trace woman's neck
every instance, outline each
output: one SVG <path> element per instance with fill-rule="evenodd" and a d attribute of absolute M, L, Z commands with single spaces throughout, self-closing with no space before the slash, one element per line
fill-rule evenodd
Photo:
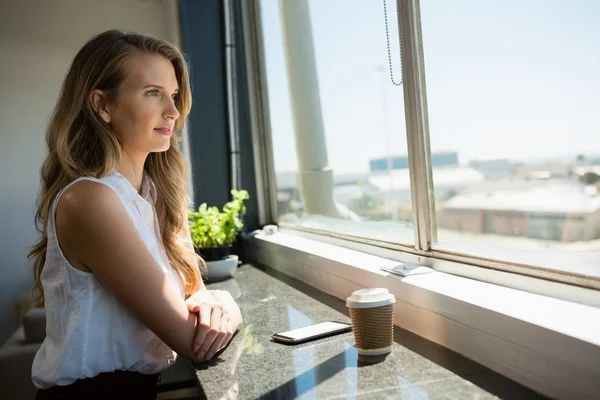
<path fill-rule="evenodd" d="M 142 156 L 133 158 L 129 155 L 124 153 L 121 161 L 117 169 L 118 172 L 125 177 L 138 192 L 140 192 L 143 180 L 144 172 L 144 165 L 148 154 Z"/>

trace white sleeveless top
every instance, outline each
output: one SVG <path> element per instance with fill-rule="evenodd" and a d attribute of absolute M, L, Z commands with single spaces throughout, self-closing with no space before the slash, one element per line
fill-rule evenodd
<path fill-rule="evenodd" d="M 91 180 L 105 185 L 113 189 L 121 200 L 136 228 L 157 263 L 171 282 L 184 297 L 182 284 L 170 264 L 163 247 L 154 208 L 156 189 L 150 178 L 145 176 L 140 195 L 123 175 L 115 171 L 110 175 L 101 179 L 89 178 L 80 178 L 69 184 L 56 196 L 47 223 L 47 250 L 45 263 L 41 276 L 41 280 L 45 295 L 46 327 L 46 337 L 36 354 L 32 367 L 32 378 L 35 386 L 43 389 L 58 385 L 68 385 L 79 379 L 93 377 L 103 372 L 126 370 L 149 374 L 158 373 L 175 363 L 176 353 L 119 303 L 114 295 L 106 290 L 94 274 L 79 270 L 70 265 L 60 249 L 55 228 L 55 211 L 59 198 L 69 187 L 81 180 Z"/>

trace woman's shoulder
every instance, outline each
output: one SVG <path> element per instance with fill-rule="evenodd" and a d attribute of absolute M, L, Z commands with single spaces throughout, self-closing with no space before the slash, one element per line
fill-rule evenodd
<path fill-rule="evenodd" d="M 87 244 L 105 241 L 109 226 L 117 226 L 123 219 L 124 212 L 119 198 L 113 189 L 97 180 L 81 179 L 71 183 L 57 200 L 55 214 L 55 235 L 60 244 L 63 256 L 74 268 L 87 272 L 92 272 L 83 260 L 89 249 Z"/>
<path fill-rule="evenodd" d="M 69 219 L 85 217 L 87 213 L 95 213 L 101 210 L 109 211 L 113 208 L 120 205 L 121 202 L 113 187 L 101 179 L 82 179 L 76 181 L 67 188 L 62 195 L 57 204 L 57 216 L 61 214 Z"/>
<path fill-rule="evenodd" d="M 115 171 L 113 171 L 107 175 L 99 178 L 93 177 L 80 177 L 74 180 L 63 188 L 60 193 L 59 197 L 69 199 L 65 202 L 70 204 L 75 203 L 79 206 L 90 204 L 90 201 L 114 200 L 115 195 L 125 200 L 137 193 L 126 178 L 122 175 Z M 57 197 L 57 201 L 64 202 Z"/>
<path fill-rule="evenodd" d="M 123 209 L 127 209 L 129 203 L 138 193 L 126 178 L 117 172 L 114 172 L 101 178 L 85 177 L 78 178 L 65 187 L 61 192 L 56 201 L 56 215 L 57 225 L 69 227 L 93 224 L 95 218 L 111 219 L 116 215 L 121 215 Z"/>

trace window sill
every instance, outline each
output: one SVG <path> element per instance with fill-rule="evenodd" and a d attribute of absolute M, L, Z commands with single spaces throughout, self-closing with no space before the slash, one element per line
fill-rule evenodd
<path fill-rule="evenodd" d="M 289 232 L 282 231 L 269 235 L 259 232 L 248 242 L 248 253 L 254 262 L 267 265 L 341 299 L 345 299 L 353 290 L 365 287 L 386 287 L 396 296 L 395 313 L 395 324 L 463 355 L 501 374 L 545 395 L 557 398 L 592 398 L 597 395 L 600 383 L 600 324 L 591 321 L 600 321 L 600 309 L 593 307 L 439 272 L 402 278 L 380 270 L 381 266 L 394 267 L 398 261 L 308 238 Z"/>

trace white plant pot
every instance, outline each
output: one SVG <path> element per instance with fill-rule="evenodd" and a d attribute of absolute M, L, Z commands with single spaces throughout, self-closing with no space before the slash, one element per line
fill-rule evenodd
<path fill-rule="evenodd" d="M 238 264 L 238 255 L 229 255 L 228 257 L 222 260 L 214 261 L 206 261 L 207 271 L 207 276 L 209 281 L 219 281 L 227 279 L 233 277 L 233 274 L 237 268 Z"/>

